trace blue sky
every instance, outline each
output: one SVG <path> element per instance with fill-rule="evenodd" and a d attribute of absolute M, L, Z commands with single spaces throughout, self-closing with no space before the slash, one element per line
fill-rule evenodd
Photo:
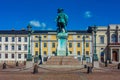
<path fill-rule="evenodd" d="M 65 12 L 69 17 L 69 19 L 67 29 L 70 30 L 83 30 L 87 29 L 88 26 L 97 25 L 102 26 L 106 26 L 109 24 L 120 24 L 120 0 L 1 0 L 0 3 L 0 30 L 9 30 L 13 29 L 13 28 L 18 30 L 19 29 L 26 28 L 26 26 L 30 23 L 32 24 L 34 31 L 35 29 L 48 30 L 56 30 L 56 24 L 55 20 L 57 13 L 57 9 L 59 8 L 63 8 Z"/>

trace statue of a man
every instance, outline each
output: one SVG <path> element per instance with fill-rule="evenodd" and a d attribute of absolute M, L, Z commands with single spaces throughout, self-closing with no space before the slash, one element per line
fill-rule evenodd
<path fill-rule="evenodd" d="M 67 26 L 68 20 L 68 16 L 65 14 L 63 9 L 61 8 L 58 9 L 58 14 L 56 20 L 58 28 L 57 27 L 57 32 L 66 32 L 65 27 Z"/>

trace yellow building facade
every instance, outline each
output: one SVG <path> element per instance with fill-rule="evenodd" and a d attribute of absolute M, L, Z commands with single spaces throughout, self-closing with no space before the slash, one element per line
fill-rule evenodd
<path fill-rule="evenodd" d="M 83 54 L 84 54 L 88 57 L 92 57 L 92 34 L 86 31 L 81 31 L 77 30 L 79 31 L 68 31 L 68 39 L 67 44 L 68 50 L 70 54 L 71 55 L 76 56 L 80 56 L 82 59 Z M 38 32 L 34 32 L 33 36 L 32 34 L 33 40 L 32 39 L 33 47 L 34 47 L 32 51 L 33 51 L 33 55 L 36 55 L 34 56 L 41 54 L 43 56 L 52 56 L 56 55 L 57 46 L 58 42 L 57 44 L 57 39 L 56 35 L 57 35 L 56 31 L 36 31 Z M 83 36 L 85 36 L 85 41 L 83 41 Z M 41 37 L 41 39 L 39 42 L 39 37 Z"/>

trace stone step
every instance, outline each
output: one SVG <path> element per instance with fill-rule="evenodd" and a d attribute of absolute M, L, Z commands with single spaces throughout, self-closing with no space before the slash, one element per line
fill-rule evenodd
<path fill-rule="evenodd" d="M 72 56 L 53 56 L 51 57 L 50 57 L 46 63 L 46 65 L 80 65 L 80 62 Z"/>

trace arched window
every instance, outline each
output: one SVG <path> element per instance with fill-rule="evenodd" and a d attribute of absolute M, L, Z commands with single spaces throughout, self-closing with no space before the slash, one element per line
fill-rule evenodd
<path fill-rule="evenodd" d="M 111 37 L 111 42 L 114 42 L 112 43 L 117 42 L 117 38 L 116 34 L 112 34 Z"/>

